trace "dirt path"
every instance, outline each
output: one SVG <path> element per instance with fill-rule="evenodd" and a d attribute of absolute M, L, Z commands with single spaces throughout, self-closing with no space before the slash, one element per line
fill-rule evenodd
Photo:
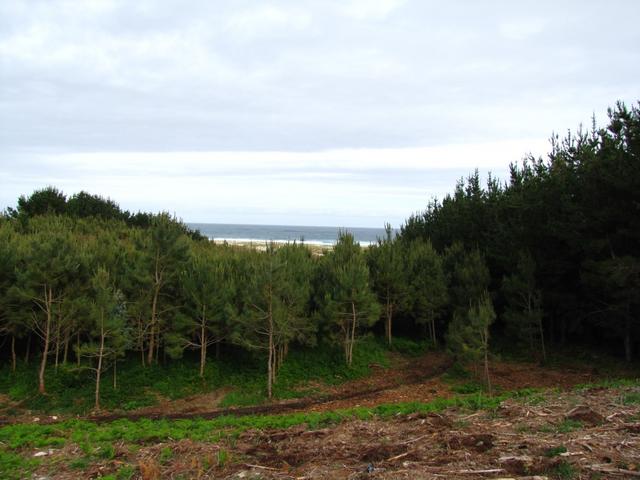
<path fill-rule="evenodd" d="M 84 417 L 95 422 L 107 422 L 123 418 L 134 420 L 143 418 L 152 419 L 184 419 L 198 417 L 208 419 L 228 415 L 274 414 L 302 411 L 324 411 L 356 407 L 370 407 L 382 404 L 419 401 L 424 402 L 453 395 L 450 383 L 443 382 L 441 377 L 453 364 L 452 358 L 441 352 L 430 352 L 419 358 L 392 357 L 392 365 L 388 368 L 372 365 L 372 375 L 332 387 L 322 386 L 323 393 L 312 397 L 279 401 L 251 407 L 216 408 L 230 389 L 226 388 L 199 395 L 177 400 L 160 399 L 160 404 L 130 412 L 116 412 Z M 556 370 L 542 367 L 532 363 L 494 362 L 490 368 L 494 385 L 505 390 L 511 390 L 529 387 L 557 387 L 564 388 L 595 381 L 599 379 L 589 368 Z M 31 423 L 34 418 L 21 416 L 0 418 L 0 425 L 11 423 Z M 42 416 L 37 420 L 41 423 L 55 423 L 65 418 Z"/>
<path fill-rule="evenodd" d="M 276 414 L 295 411 L 318 411 L 330 409 L 343 408 L 376 402 L 390 392 L 398 402 L 403 400 L 397 394 L 398 389 L 407 389 L 437 378 L 449 369 L 453 362 L 451 358 L 441 353 L 432 353 L 419 358 L 410 360 L 405 359 L 399 360 L 389 370 L 378 366 L 372 366 L 373 374 L 368 377 L 326 389 L 323 394 L 311 397 L 274 402 L 257 406 L 214 409 L 206 402 L 211 394 L 195 397 L 148 408 L 140 411 L 86 417 L 90 420 L 97 422 L 107 422 L 122 418 L 133 420 L 142 418 L 151 419 L 181 419 L 197 417 L 207 419 L 230 415 Z M 182 409 L 183 405 L 188 405 L 188 409 Z M 216 394 L 215 399 L 223 398 Z"/>

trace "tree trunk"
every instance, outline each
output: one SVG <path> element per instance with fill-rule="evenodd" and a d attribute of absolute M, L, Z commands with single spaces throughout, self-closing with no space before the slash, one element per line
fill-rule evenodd
<path fill-rule="evenodd" d="M 27 364 L 29 363 L 30 354 L 31 344 L 31 334 L 29 334 L 27 338 L 27 344 L 25 354 L 24 363 Z"/>
<path fill-rule="evenodd" d="M 203 305 L 203 311 L 201 321 L 201 325 L 200 342 L 201 346 L 200 363 L 200 377 L 203 378 L 204 376 L 204 372 L 206 359 L 207 343 L 207 334 L 205 326 L 205 308 Z"/>
<path fill-rule="evenodd" d="M 273 378 L 274 374 L 273 370 L 274 366 L 274 353 L 274 325 L 273 320 L 272 301 L 271 297 L 272 293 L 270 289 L 269 292 L 268 319 L 269 324 L 268 329 L 268 347 L 269 351 L 268 358 L 268 398 L 271 400 L 272 396 Z"/>
<path fill-rule="evenodd" d="M 385 311 L 386 317 L 386 334 L 389 347 L 392 344 L 392 305 L 390 301 L 389 295 L 389 291 L 387 289 L 387 294 Z"/>
<path fill-rule="evenodd" d="M 156 252 L 154 279 L 154 289 L 152 302 L 151 321 L 150 341 L 147 361 L 148 365 L 152 365 L 155 345 L 155 333 L 157 321 L 157 311 L 159 295 L 162 283 L 161 280 L 161 275 L 159 269 L 159 252 Z"/>
<path fill-rule="evenodd" d="M 44 377 L 49 350 L 50 334 L 52 311 L 52 289 L 45 286 L 45 309 L 46 317 L 45 332 L 43 352 L 38 376 L 39 382 L 39 394 L 46 394 L 45 379 Z"/>
<path fill-rule="evenodd" d="M 355 302 L 351 302 L 352 306 L 352 321 L 349 348 L 348 365 L 350 366 L 352 365 L 353 351 L 355 340 L 355 335 L 357 320 L 357 315 L 355 306 Z"/>
<path fill-rule="evenodd" d="M 429 327 L 431 340 L 434 347 L 436 346 L 437 340 L 436 335 L 435 320 L 432 316 L 429 321 Z"/>
<path fill-rule="evenodd" d="M 116 390 L 117 388 L 117 358 L 114 359 L 113 372 L 113 389 Z"/>
<path fill-rule="evenodd" d="M 625 320 L 624 348 L 625 352 L 625 360 L 630 363 L 632 360 L 632 353 L 631 330 L 631 321 L 628 315 Z"/>
<path fill-rule="evenodd" d="M 543 361 L 545 363 L 546 363 L 547 359 L 545 343 L 543 326 L 542 319 L 543 318 L 539 318 L 538 323 L 539 331 L 541 346 Z"/>
<path fill-rule="evenodd" d="M 141 357 L 141 363 L 143 368 L 146 367 L 145 359 L 144 338 L 144 330 L 142 325 L 141 314 L 138 314 L 137 320 L 138 330 L 138 346 L 140 351 Z"/>
<path fill-rule="evenodd" d="M 104 349 L 104 342 L 105 338 L 103 313 L 102 312 L 101 325 L 101 340 L 99 352 L 98 357 L 98 364 L 96 372 L 95 402 L 95 410 L 100 410 L 100 384 L 102 368 L 102 364 Z"/>
<path fill-rule="evenodd" d="M 77 335 L 76 341 L 77 341 L 76 360 L 77 366 L 80 366 L 81 361 L 80 348 L 80 332 L 78 332 Z"/>
<path fill-rule="evenodd" d="M 11 340 L 11 345 L 12 365 L 12 372 L 15 372 L 16 368 L 16 361 L 15 342 L 15 335 L 12 335 Z"/>
<path fill-rule="evenodd" d="M 60 344 L 61 330 L 61 319 L 59 314 L 56 327 L 55 342 L 56 342 L 55 355 L 55 371 L 57 374 L 59 363 Z"/>
<path fill-rule="evenodd" d="M 65 331 L 64 349 L 63 354 L 63 365 L 67 364 L 70 336 L 70 328 L 66 328 Z"/>
<path fill-rule="evenodd" d="M 349 353 L 350 331 L 350 322 L 347 322 L 347 324 L 344 330 L 345 337 L 344 342 L 344 347 L 345 361 L 349 366 Z"/>
<path fill-rule="evenodd" d="M 487 388 L 490 396 L 492 395 L 492 389 L 489 372 L 488 348 L 488 329 L 485 329 L 484 334 L 483 342 L 484 356 L 484 371 Z"/>
<path fill-rule="evenodd" d="M 155 362 L 157 366 L 159 363 L 160 340 L 160 329 L 156 327 L 156 333 Z"/>
<path fill-rule="evenodd" d="M 273 341 L 272 320 L 270 315 L 269 320 L 270 325 L 269 330 L 269 339 L 268 370 L 268 398 L 271 399 L 272 397 L 273 369 L 274 351 L 273 345 Z"/>
<path fill-rule="evenodd" d="M 152 320 L 151 328 L 149 336 L 149 342 L 147 356 L 147 365 L 151 366 L 153 364 L 153 360 L 155 347 L 155 325 Z"/>

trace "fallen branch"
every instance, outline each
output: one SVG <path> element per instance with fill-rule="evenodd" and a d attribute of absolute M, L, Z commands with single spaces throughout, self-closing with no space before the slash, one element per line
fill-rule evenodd
<path fill-rule="evenodd" d="M 405 452 L 405 453 L 397 455 L 386 460 L 385 461 L 385 462 L 389 462 L 394 461 L 401 458 L 405 457 L 411 453 L 411 451 L 410 451 Z"/>
<path fill-rule="evenodd" d="M 407 441 L 401 443 L 404 445 L 408 444 L 413 443 L 420 440 L 432 435 L 433 434 L 429 433 Z"/>
<path fill-rule="evenodd" d="M 505 469 L 499 468 L 495 469 L 475 470 L 469 470 L 449 471 L 445 473 L 452 474 L 488 474 L 505 472 Z"/>
<path fill-rule="evenodd" d="M 268 470 L 273 471 L 279 471 L 279 469 L 271 467 L 264 466 L 252 464 L 245 464 L 246 467 L 253 468 Z"/>

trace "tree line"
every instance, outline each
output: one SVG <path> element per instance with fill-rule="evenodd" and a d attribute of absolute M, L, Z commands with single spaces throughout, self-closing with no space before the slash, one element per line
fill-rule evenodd
<path fill-rule="evenodd" d="M 385 236 L 368 248 L 362 248 L 348 231 L 341 231 L 335 247 L 318 257 L 300 241 L 251 249 L 210 242 L 167 213 L 149 214 L 123 212 L 114 201 L 83 192 L 68 198 L 52 186 L 19 198 L 16 207 L 0 215 L 0 336 L 3 357 L 14 369 L 19 361 L 38 362 L 37 377 L 40 393 L 46 393 L 45 371 L 69 364 L 95 371 L 96 405 L 99 409 L 101 379 L 108 370 L 116 376 L 117 362 L 127 356 L 147 366 L 182 356 L 188 350 L 198 351 L 201 376 L 208 360 L 230 346 L 255 352 L 264 362 L 269 397 L 291 346 L 340 345 L 346 364 L 350 364 L 360 336 L 368 331 L 381 332 L 390 345 L 397 333 L 425 338 L 481 365 L 488 386 L 491 337 L 496 335 L 545 362 L 549 347 L 588 343 L 619 345 L 629 361 L 638 341 L 640 198 L 640 165 L 638 161 L 640 110 L 619 104 L 611 112 L 608 127 L 554 138 L 548 160 L 530 158 L 511 167 L 511 178 L 504 184 L 490 177 L 483 188 L 477 172 L 457 184 L 454 194 L 430 202 L 425 212 L 411 216 L 395 236 L 387 224 Z"/>
<path fill-rule="evenodd" d="M 454 193 L 439 201 L 433 200 L 424 212 L 411 216 L 402 228 L 401 239 L 429 238 L 438 252 L 445 253 L 452 248 L 481 252 L 488 270 L 481 275 L 500 314 L 496 327 L 502 329 L 506 338 L 544 358 L 548 342 L 560 347 L 579 343 L 594 346 L 607 346 L 631 362 L 640 332 L 640 105 L 629 108 L 619 102 L 609 113 L 608 125 L 598 129 L 594 121 L 590 131 L 581 128 L 561 139 L 556 135 L 551 138 L 551 151 L 546 159 L 528 157 L 521 163 L 511 165 L 509 181 L 502 183 L 490 177 L 483 187 L 477 172 L 457 184 Z"/>

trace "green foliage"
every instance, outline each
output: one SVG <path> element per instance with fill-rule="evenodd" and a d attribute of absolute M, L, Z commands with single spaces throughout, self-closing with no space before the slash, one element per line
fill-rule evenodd
<path fill-rule="evenodd" d="M 8 451 L 2 448 L 0 451 L 0 477 L 7 480 L 21 480 L 30 477 L 33 470 L 38 466 L 39 462 L 37 459 L 28 459 L 19 454 Z"/>
<path fill-rule="evenodd" d="M 501 286 L 508 304 L 503 316 L 509 333 L 509 338 L 514 339 L 519 348 L 523 347 L 546 362 L 546 354 L 542 319 L 543 313 L 541 307 L 541 293 L 536 284 L 536 266 L 534 260 L 529 252 L 524 253 L 520 252 L 516 271 L 511 275 L 504 278 Z"/>
<path fill-rule="evenodd" d="M 576 469 L 573 465 L 566 461 L 562 460 L 556 465 L 551 469 L 550 473 L 555 477 L 559 479 L 564 479 L 568 480 L 576 478 L 578 473 Z"/>
<path fill-rule="evenodd" d="M 34 191 L 29 197 L 22 196 L 18 199 L 16 213 L 19 217 L 31 217 L 48 214 L 64 214 L 66 211 L 66 196 L 56 188 L 51 185 L 46 188 Z"/>
<path fill-rule="evenodd" d="M 73 460 L 69 463 L 69 467 L 73 469 L 82 470 L 86 470 L 89 466 L 91 464 L 91 460 L 89 458 L 85 457 L 81 457 Z"/>
<path fill-rule="evenodd" d="M 391 346 L 393 340 L 393 324 L 394 314 L 405 299 L 410 282 L 406 278 L 404 252 L 402 246 L 392 235 L 391 225 L 386 223 L 385 228 L 386 237 L 378 240 L 377 244 L 370 246 L 366 253 L 373 288 L 382 307 L 382 314 L 384 318 L 387 341 Z"/>
<path fill-rule="evenodd" d="M 486 356 L 488 349 L 488 341 L 489 329 L 495 318 L 495 314 L 492 303 L 486 292 L 479 302 L 469 308 L 466 314 L 456 314 L 449 327 L 447 338 L 447 345 L 454 353 L 465 359 L 472 360 L 477 362 Z"/>
<path fill-rule="evenodd" d="M 268 399 L 264 379 L 266 365 L 249 353 L 238 350 L 228 353 L 218 361 L 208 361 L 202 379 L 199 375 L 197 358 L 190 354 L 166 364 L 142 367 L 138 358 L 132 357 L 118 362 L 118 388 L 114 389 L 111 379 L 112 372 L 107 375 L 101 388 L 101 408 L 130 410 L 155 404 L 159 398 L 177 399 L 200 393 L 205 393 L 217 388 L 230 387 L 235 389 L 224 397 L 221 406 L 257 405 Z M 291 398 L 305 396 L 316 392 L 304 387 L 310 382 L 332 385 L 365 376 L 370 373 L 369 364 L 388 366 L 387 348 L 372 336 L 365 336 L 358 340 L 358 348 L 354 353 L 352 366 L 348 367 L 341 358 L 341 351 L 333 345 L 322 344 L 310 349 L 299 347 L 292 348 L 285 363 L 279 371 L 278 380 L 274 388 L 274 398 Z M 37 395 L 37 386 L 33 381 L 35 368 L 19 363 L 15 373 L 7 366 L 0 368 L 0 392 L 15 400 L 23 400 L 25 407 L 39 411 L 82 414 L 93 409 L 95 374 L 90 370 L 69 365 L 60 367 L 57 373 L 52 370 L 48 371 L 46 377 L 48 396 Z"/>
<path fill-rule="evenodd" d="M 419 238 L 431 241 L 438 252 L 445 252 L 445 270 L 450 280 L 451 311 L 468 308 L 469 294 L 459 290 L 460 286 L 478 284 L 480 291 L 490 287 L 497 306 L 504 306 L 505 335 L 512 344 L 523 344 L 530 350 L 542 350 L 544 336 L 565 346 L 569 344 L 605 345 L 615 352 L 624 352 L 627 361 L 631 361 L 640 333 L 637 320 L 640 306 L 640 217 L 636 212 L 640 200 L 638 159 L 640 150 L 640 103 L 628 108 L 621 102 L 609 111 L 609 123 L 603 128 L 596 128 L 595 121 L 591 131 L 579 130 L 561 139 L 556 135 L 552 139 L 551 150 L 546 159 L 529 157 L 519 164 L 513 164 L 509 181 L 504 185 L 489 177 L 485 188 L 481 186 L 477 171 L 457 184 L 454 193 L 430 202 L 424 212 L 410 217 L 402 228 L 401 239 L 406 242 Z M 486 257 L 490 282 L 465 282 L 457 272 L 456 264 L 464 253 L 478 248 Z M 521 259 L 522 255 L 530 256 L 536 269 L 526 268 Z M 500 292 L 496 288 L 504 278 L 508 280 Z"/>
<path fill-rule="evenodd" d="M 552 433 L 568 433 L 577 430 L 581 429 L 583 426 L 582 422 L 570 419 L 565 419 L 557 424 L 549 424 L 542 427 L 540 429 L 541 432 Z"/>
<path fill-rule="evenodd" d="M 407 285 L 407 293 L 403 298 L 402 310 L 413 318 L 416 324 L 428 326 L 432 343 L 436 345 L 437 337 L 436 320 L 440 317 L 447 301 L 447 287 L 441 258 L 432 246 L 430 241 L 424 241 L 420 238 L 412 241 L 405 246 L 406 264 L 405 277 L 404 281 Z"/>
<path fill-rule="evenodd" d="M 135 443 L 161 442 L 170 439 L 174 440 L 189 439 L 203 441 L 216 441 L 223 437 L 236 435 L 247 429 L 282 429 L 297 425 L 305 424 L 311 429 L 341 422 L 350 419 L 370 419 L 374 417 L 388 418 L 418 412 L 437 412 L 453 407 L 472 410 L 485 409 L 496 409 L 507 396 L 491 397 L 478 393 L 471 395 L 462 395 L 450 398 L 439 398 L 427 403 L 414 402 L 379 405 L 373 408 L 359 407 L 341 410 L 323 412 L 297 413 L 278 415 L 223 416 L 210 420 L 194 419 L 169 421 L 145 419 L 134 421 L 124 419 L 102 424 L 97 424 L 83 420 L 70 420 L 54 425 L 20 424 L 5 426 L 0 431 L 0 441 L 11 449 L 30 447 L 61 446 L 59 438 L 84 446 L 84 451 L 91 455 L 112 456 L 114 451 L 108 448 L 116 442 Z"/>
<path fill-rule="evenodd" d="M 466 382 L 466 383 L 454 385 L 450 388 L 453 392 L 461 394 L 468 394 L 475 393 L 479 392 L 483 390 L 483 386 L 476 382 Z"/>
<path fill-rule="evenodd" d="M 320 311 L 327 322 L 334 341 L 342 344 L 346 363 L 351 366 L 353 359 L 353 353 L 357 334 L 361 328 L 373 325 L 379 319 L 380 307 L 370 285 L 369 270 L 360 246 L 351 234 L 346 232 L 340 232 L 334 249 L 326 255 L 323 264 L 325 281 L 322 290 L 322 305 Z"/>
<path fill-rule="evenodd" d="M 404 337 L 395 337 L 392 345 L 390 348 L 391 351 L 397 352 L 410 357 L 419 357 L 423 355 L 433 347 L 431 341 L 426 339 L 415 339 Z"/>
<path fill-rule="evenodd" d="M 219 449 L 217 453 L 217 466 L 220 468 L 224 468 L 224 467 L 228 460 L 230 455 L 229 454 L 226 450 L 222 449 Z"/>
<path fill-rule="evenodd" d="M 544 456 L 551 458 L 557 456 L 558 456 L 562 453 L 568 452 L 565 446 L 559 446 L 557 447 L 553 447 L 549 448 L 544 451 Z"/>
<path fill-rule="evenodd" d="M 127 465 L 120 467 L 116 474 L 116 480 L 129 480 L 133 478 L 136 472 L 136 468 L 132 466 L 128 465 Z"/>
<path fill-rule="evenodd" d="M 637 392 L 629 392 L 623 395 L 622 399 L 622 403 L 625 405 L 636 405 L 640 404 L 640 392 L 636 391 Z"/>
<path fill-rule="evenodd" d="M 164 447 L 161 449 L 159 459 L 161 463 L 166 463 L 173 458 L 173 451 L 170 447 L 166 446 L 168 447 Z"/>

